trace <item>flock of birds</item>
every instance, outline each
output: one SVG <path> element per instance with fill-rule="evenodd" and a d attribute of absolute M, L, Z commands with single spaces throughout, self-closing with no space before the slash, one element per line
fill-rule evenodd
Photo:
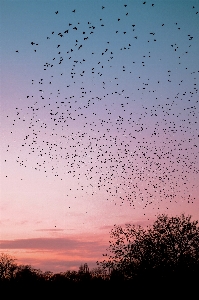
<path fill-rule="evenodd" d="M 119 17 L 111 22 L 115 26 L 110 26 L 105 15 L 106 5 L 102 6 L 94 22 L 77 20 L 75 17 L 78 7 L 71 11 L 71 20 L 66 20 L 66 26 L 58 31 L 51 31 L 42 42 L 29 41 L 30 51 L 34 53 L 35 61 L 45 48 L 46 59 L 41 67 L 41 77 L 31 79 L 29 92 L 26 97 L 27 108 L 16 106 L 16 117 L 13 121 L 13 127 L 22 122 L 25 131 L 16 160 L 21 167 L 32 168 L 49 176 L 54 175 L 56 179 L 65 181 L 74 179 L 77 183 L 76 189 L 84 195 L 89 194 L 94 197 L 100 191 L 106 191 L 107 199 L 121 205 L 127 201 L 134 209 L 140 203 L 144 209 L 151 204 L 158 206 L 162 203 L 182 200 L 194 203 L 191 190 L 196 189 L 198 170 L 198 89 L 197 84 L 199 69 L 197 63 L 190 71 L 191 49 L 195 37 L 190 33 L 185 33 L 178 22 L 169 25 L 164 20 L 154 32 L 146 27 L 143 36 L 140 35 L 139 24 L 134 23 L 128 5 L 117 2 L 121 7 Z M 161 48 L 167 37 L 167 31 L 170 26 L 174 34 L 167 42 L 166 49 Z M 147 9 L 155 9 L 155 3 L 151 3 Z M 194 15 L 199 13 L 195 7 L 191 7 Z M 61 12 L 55 10 L 57 21 Z M 16 56 L 24 51 L 18 48 Z M 180 34 L 181 41 L 175 39 Z M 141 4 L 147 7 L 147 1 Z M 167 59 L 171 61 L 167 67 Z M 186 90 L 188 85 L 192 90 Z"/>

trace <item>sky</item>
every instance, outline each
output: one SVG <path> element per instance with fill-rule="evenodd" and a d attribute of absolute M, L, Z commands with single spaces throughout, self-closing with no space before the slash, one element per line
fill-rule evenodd
<path fill-rule="evenodd" d="M 195 0 L 156 1 L 90 0 L 41 1 L 1 0 L 1 39 L 0 104 L 1 116 L 0 177 L 0 251 L 15 256 L 19 263 L 29 264 L 44 271 L 62 272 L 71 269 L 77 270 L 81 263 L 88 263 L 90 268 L 95 267 L 97 260 L 103 260 L 102 254 L 106 253 L 110 232 L 114 225 L 135 224 L 146 226 L 153 223 L 159 214 L 174 216 L 184 213 L 192 216 L 193 220 L 199 220 L 199 163 L 198 150 L 199 132 L 198 128 L 199 106 L 198 84 L 199 80 L 199 2 Z"/>

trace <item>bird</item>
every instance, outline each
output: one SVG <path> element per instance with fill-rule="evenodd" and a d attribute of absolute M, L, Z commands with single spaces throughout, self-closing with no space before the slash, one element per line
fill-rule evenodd
<path fill-rule="evenodd" d="M 144 23 L 141 31 L 139 22 L 130 17 L 131 11 L 126 4 L 118 2 L 118 10 L 113 16 L 110 26 L 102 16 L 112 12 L 110 8 L 98 4 L 94 20 L 88 9 L 84 20 L 75 13 L 78 8 L 68 12 L 67 24 L 56 21 L 61 18 L 59 13 L 49 30 L 44 29 L 42 43 L 30 42 L 34 36 L 27 43 L 26 56 L 30 48 L 30 60 L 34 48 L 34 62 L 38 68 L 40 76 L 36 79 L 37 73 L 30 69 L 30 87 L 28 92 L 24 89 L 25 106 L 18 103 L 12 120 L 13 128 L 23 128 L 18 141 L 19 147 L 16 151 L 16 163 L 22 168 L 29 168 L 57 181 L 66 181 L 75 183 L 73 188 L 67 192 L 71 197 L 90 197 L 94 202 L 103 190 L 105 200 L 122 205 L 126 202 L 132 207 L 142 207 L 143 211 L 152 205 L 156 207 L 169 201 L 185 201 L 187 196 L 189 202 L 194 201 L 194 197 L 189 193 L 186 187 L 189 183 L 194 191 L 196 182 L 190 183 L 188 178 L 198 175 L 198 168 L 195 162 L 198 154 L 197 149 L 198 138 L 196 125 L 198 121 L 197 107 L 198 103 L 198 71 L 190 52 L 196 39 L 195 33 L 186 31 L 180 25 L 177 17 L 172 20 L 168 27 L 168 20 L 164 15 L 154 27 Z M 153 8 L 148 13 L 151 19 L 158 6 L 152 3 Z M 21 64 L 21 50 L 19 55 L 15 55 Z M 190 12 L 195 17 L 195 12 L 190 5 Z M 123 13 L 130 16 L 123 21 Z M 168 35 L 172 29 L 172 37 Z M 190 90 L 185 91 L 188 85 Z M 11 147 L 7 147 L 8 153 Z"/>

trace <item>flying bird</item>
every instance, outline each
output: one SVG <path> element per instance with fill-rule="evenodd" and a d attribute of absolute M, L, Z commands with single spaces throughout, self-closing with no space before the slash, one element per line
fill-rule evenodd
<path fill-rule="evenodd" d="M 116 14 L 107 6 L 103 13 L 104 6 L 98 5 L 94 20 L 89 10 L 85 13 L 84 20 L 75 13 L 76 9 L 68 11 L 67 24 L 62 22 L 60 13 L 53 22 L 49 30 L 42 28 L 43 40 L 38 43 L 27 41 L 26 58 L 29 54 L 31 62 L 34 48 L 34 63 L 39 72 L 29 70 L 30 83 L 29 90 L 25 88 L 24 105 L 18 103 L 12 123 L 13 128 L 20 129 L 19 146 L 16 150 L 16 163 L 22 168 L 31 169 L 57 181 L 72 182 L 72 188 L 68 190 L 68 199 L 74 197 L 83 198 L 88 196 L 94 201 L 103 191 L 105 199 L 122 205 L 127 201 L 132 208 L 141 207 L 145 211 L 148 206 L 158 207 L 163 203 L 179 200 L 193 202 L 194 198 L 188 190 L 187 186 L 192 184 L 192 191 L 196 186 L 187 178 L 195 178 L 198 173 L 197 159 L 198 155 L 197 145 L 198 141 L 197 125 L 198 117 L 197 108 L 198 102 L 198 76 L 197 63 L 193 63 L 192 50 L 196 39 L 195 32 L 189 31 L 177 26 L 177 17 L 168 24 L 168 18 L 163 15 L 159 23 L 151 26 L 148 20 L 140 30 L 140 23 L 130 15 L 129 5 L 118 2 L 118 9 Z M 148 13 L 151 20 L 158 6 L 152 3 L 153 8 Z M 102 19 L 102 14 L 112 14 L 111 25 L 107 22 L 107 16 Z M 195 12 L 190 5 L 189 13 L 195 16 Z M 21 49 L 19 55 L 15 55 L 21 64 Z M 123 20 L 123 13 L 130 16 Z M 139 5 L 146 4 L 146 0 Z M 8 153 L 11 147 L 7 147 Z"/>

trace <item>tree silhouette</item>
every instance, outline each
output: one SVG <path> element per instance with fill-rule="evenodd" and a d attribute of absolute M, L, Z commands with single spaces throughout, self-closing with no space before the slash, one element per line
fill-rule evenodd
<path fill-rule="evenodd" d="M 108 277 L 107 271 L 103 268 L 98 266 L 99 267 L 94 268 L 90 271 L 92 278 L 92 279 L 100 281 L 98 280 L 106 280 Z"/>
<path fill-rule="evenodd" d="M 80 265 L 78 273 L 78 277 L 80 281 L 89 281 L 91 278 L 91 276 L 88 265 L 87 264 L 86 262 L 84 265 Z"/>
<path fill-rule="evenodd" d="M 15 272 L 17 269 L 17 264 L 15 263 L 16 259 L 9 255 L 4 253 L 1 253 L 0 256 L 0 280 L 11 280 L 14 276 Z"/>
<path fill-rule="evenodd" d="M 186 274 L 186 278 L 191 275 L 198 273 L 199 269 L 199 232 L 198 221 L 191 221 L 191 216 L 186 217 L 183 213 L 181 216 L 169 217 L 164 214 L 158 216 L 157 219 L 152 226 L 147 229 L 141 228 L 143 227 L 129 224 L 126 224 L 125 227 L 115 225 L 111 232 L 108 253 L 103 255 L 107 258 L 102 262 L 96 262 L 105 269 L 110 268 L 111 272 L 118 273 L 118 270 L 127 279 L 131 279 L 139 276 L 146 277 L 166 278 L 178 275 L 182 277 Z"/>
<path fill-rule="evenodd" d="M 17 271 L 15 276 L 16 282 L 25 283 L 32 283 L 39 282 L 45 279 L 41 270 L 39 269 L 35 269 L 31 267 L 33 266 L 27 265 L 20 265 L 17 267 Z"/>

